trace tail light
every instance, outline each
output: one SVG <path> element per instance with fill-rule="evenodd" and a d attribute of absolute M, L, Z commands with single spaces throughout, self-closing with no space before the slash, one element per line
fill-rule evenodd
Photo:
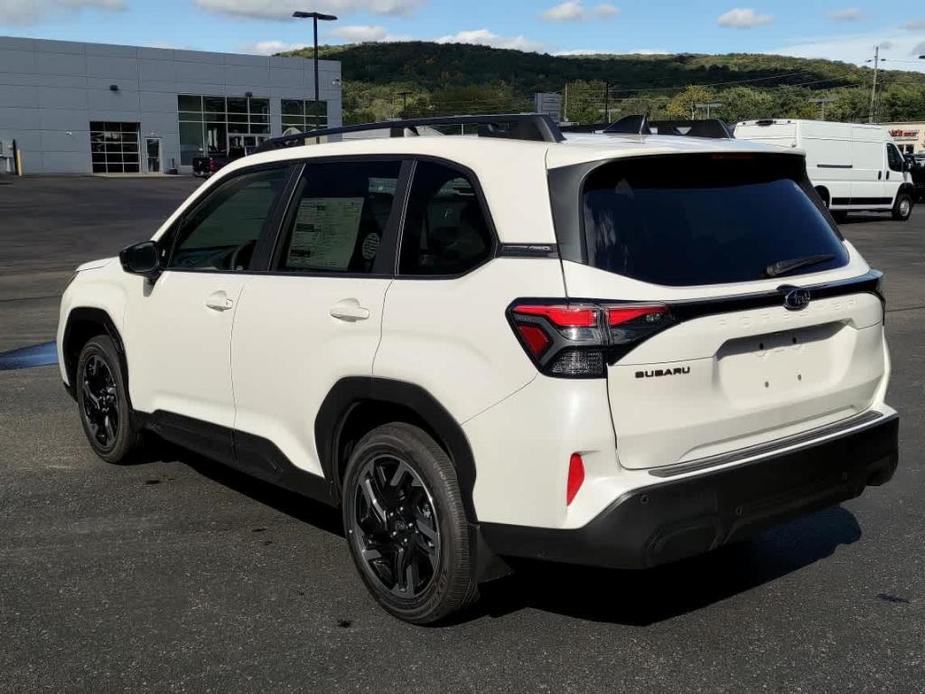
<path fill-rule="evenodd" d="M 571 378 L 596 378 L 605 376 L 607 365 L 614 363 L 642 341 L 673 324 L 673 319 L 666 305 L 658 304 L 591 302 L 567 303 L 541 300 L 517 300 L 508 308 L 508 318 L 523 348 L 540 371 L 549 376 Z"/>
<path fill-rule="evenodd" d="M 209 159 L 209 168 L 210 172 L 215 173 L 218 169 L 217 162 L 213 159 Z"/>

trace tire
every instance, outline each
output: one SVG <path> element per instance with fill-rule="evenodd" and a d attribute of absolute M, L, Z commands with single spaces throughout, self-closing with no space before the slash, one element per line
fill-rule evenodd
<path fill-rule="evenodd" d="M 117 351 L 111 337 L 100 335 L 94 337 L 87 342 L 79 355 L 74 384 L 82 427 L 89 443 L 99 457 L 110 463 L 121 463 L 126 461 L 130 455 L 139 446 L 140 434 L 132 429 L 132 413 L 128 401 L 124 375 L 121 369 Z"/>
<path fill-rule="evenodd" d="M 367 588 L 380 606 L 397 618 L 415 624 L 430 624 L 441 620 L 473 603 L 479 597 L 474 564 L 474 540 L 467 521 L 455 470 L 448 456 L 430 436 L 415 426 L 397 422 L 378 427 L 362 438 L 350 456 L 344 480 L 343 517 L 346 537 L 356 566 Z"/>
<path fill-rule="evenodd" d="M 914 203 L 911 196 L 905 192 L 900 192 L 897 196 L 892 209 L 892 219 L 899 221 L 907 221 L 910 217 Z"/>

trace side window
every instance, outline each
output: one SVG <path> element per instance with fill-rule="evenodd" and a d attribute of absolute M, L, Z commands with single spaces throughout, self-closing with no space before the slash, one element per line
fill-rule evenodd
<path fill-rule="evenodd" d="M 357 161 L 351 162 L 308 164 L 294 196 L 277 262 L 277 270 L 293 272 L 320 272 L 369 274 L 375 272 L 375 263 L 392 211 L 402 161 Z"/>
<path fill-rule="evenodd" d="M 289 167 L 282 167 L 241 174 L 221 184 L 181 222 L 166 269 L 195 269 L 209 271 L 246 271 L 266 221 L 286 183 Z"/>
<path fill-rule="evenodd" d="M 446 166 L 430 162 L 419 162 L 414 174 L 401 244 L 399 274 L 410 276 L 457 275 L 472 269 L 489 258 L 494 250 L 490 228 L 471 181 L 462 173 Z"/>
<path fill-rule="evenodd" d="M 903 171 L 903 158 L 902 156 L 894 145 L 888 143 L 887 145 L 888 165 L 891 170 L 901 172 Z"/>

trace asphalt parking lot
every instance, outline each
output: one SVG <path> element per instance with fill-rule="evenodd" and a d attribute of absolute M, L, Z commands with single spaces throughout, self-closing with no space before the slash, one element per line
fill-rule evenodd
<path fill-rule="evenodd" d="M 889 401 L 902 415 L 900 468 L 890 484 L 731 548 L 643 574 L 526 564 L 518 574 L 486 586 L 477 609 L 453 624 L 434 628 L 411 627 L 386 616 L 367 595 L 344 545 L 337 513 L 175 450 L 123 468 L 98 461 L 84 441 L 77 415 L 54 366 L 0 372 L 0 688 L 9 692 L 145 690 L 164 691 L 494 691 L 925 691 L 925 206 L 907 224 L 872 216 L 849 220 L 842 231 L 886 277 L 893 372 Z M 87 178 L 23 178 L 0 189 L 0 352 L 54 339 L 58 295 L 74 266 L 145 238 L 199 182 L 181 177 L 152 180 Z"/>

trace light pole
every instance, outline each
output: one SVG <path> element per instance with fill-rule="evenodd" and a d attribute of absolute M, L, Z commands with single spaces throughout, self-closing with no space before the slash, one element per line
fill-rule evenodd
<path fill-rule="evenodd" d="M 295 18 L 311 18 L 313 21 L 313 41 L 314 51 L 313 55 L 314 69 L 314 110 L 318 110 L 318 104 L 320 99 L 319 88 L 318 42 L 318 21 L 333 21 L 337 20 L 337 16 L 315 12 L 311 12 L 295 11 L 292 16 Z M 315 124 L 317 130 L 317 120 Z"/>

